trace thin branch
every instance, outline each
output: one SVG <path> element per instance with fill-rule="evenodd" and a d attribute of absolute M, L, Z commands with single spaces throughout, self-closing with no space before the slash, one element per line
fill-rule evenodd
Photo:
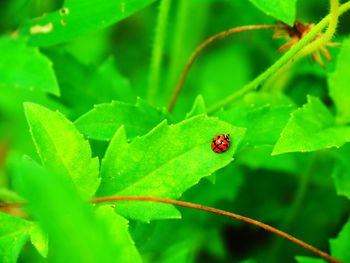
<path fill-rule="evenodd" d="M 188 202 L 168 199 L 164 198 L 149 197 L 143 196 L 124 196 L 115 197 L 117 196 L 111 197 L 103 197 L 95 198 L 90 201 L 93 203 L 115 202 L 124 201 L 146 201 L 162 203 L 170 204 L 190 208 L 205 211 L 232 218 L 254 225 L 264 229 L 288 240 L 304 248 L 325 259 L 332 263 L 341 263 L 341 261 L 322 251 L 310 245 L 309 244 L 273 227 L 253 219 L 226 211 L 214 208 Z"/>
<path fill-rule="evenodd" d="M 207 39 L 201 44 L 197 48 L 192 54 L 188 61 L 187 62 L 178 82 L 176 87 L 173 93 L 168 106 L 168 111 L 171 112 L 173 111 L 176 101 L 181 91 L 184 84 L 184 82 L 192 65 L 197 58 L 204 49 L 209 45 L 215 41 L 222 38 L 226 37 L 235 33 L 252 30 L 265 29 L 272 29 L 277 27 L 278 26 L 270 25 L 249 25 L 247 26 L 242 26 L 233 28 L 219 33 Z"/>

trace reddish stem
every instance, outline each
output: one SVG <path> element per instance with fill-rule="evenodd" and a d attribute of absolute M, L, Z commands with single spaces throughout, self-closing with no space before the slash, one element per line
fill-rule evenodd
<path fill-rule="evenodd" d="M 257 226 L 282 237 L 304 248 L 325 259 L 333 263 L 342 263 L 339 260 L 334 258 L 330 255 L 312 246 L 307 243 L 273 227 L 253 219 L 243 216 L 222 210 L 197 204 L 182 201 L 163 198 L 152 197 L 140 196 L 121 196 L 117 197 L 113 196 L 111 197 L 103 197 L 95 198 L 90 201 L 93 203 L 98 203 L 122 201 L 146 201 L 170 204 L 190 208 L 205 211 L 232 218 L 251 224 Z"/>
<path fill-rule="evenodd" d="M 302 247 L 323 258 L 332 263 L 341 263 L 341 261 L 299 239 L 273 227 L 256 220 L 240 215 L 222 210 L 197 204 L 182 201 L 163 198 L 152 197 L 142 196 L 113 196 L 109 197 L 102 197 L 94 198 L 89 201 L 92 203 L 119 202 L 124 201 L 143 201 L 163 203 L 175 205 L 204 211 L 224 216 L 235 219 L 257 226 L 288 240 Z M 5 208 L 14 207 L 21 207 L 27 204 L 23 202 L 0 202 L 0 210 L 6 212 Z"/>
<path fill-rule="evenodd" d="M 202 42 L 192 54 L 188 61 L 187 62 L 173 93 L 170 100 L 168 107 L 168 111 L 171 112 L 173 111 L 175 104 L 184 84 L 184 82 L 192 65 L 201 52 L 209 45 L 215 41 L 221 38 L 223 38 L 235 33 L 252 30 L 265 29 L 269 29 L 278 27 L 279 26 L 269 25 L 250 25 L 246 26 L 242 26 L 233 28 L 219 33 L 209 38 Z"/>

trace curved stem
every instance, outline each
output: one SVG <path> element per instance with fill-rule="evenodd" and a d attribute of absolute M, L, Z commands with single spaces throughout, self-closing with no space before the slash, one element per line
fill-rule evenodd
<path fill-rule="evenodd" d="M 329 25 L 325 33 L 319 38 L 312 42 L 307 46 L 298 54 L 298 58 L 304 56 L 308 55 L 312 53 L 328 43 L 331 39 L 336 31 L 337 23 L 338 25 L 339 11 L 339 1 L 337 0 L 330 0 L 330 18 Z"/>
<path fill-rule="evenodd" d="M 150 72 L 149 76 L 148 91 L 148 98 L 151 103 L 154 103 L 157 96 L 159 84 L 160 72 L 162 61 L 163 50 L 166 32 L 166 27 L 170 8 L 171 0 L 162 0 L 160 4 L 160 8 L 158 17 L 157 22 L 154 43 L 152 53 Z"/>
<path fill-rule="evenodd" d="M 218 39 L 226 37 L 235 33 L 251 30 L 266 29 L 276 28 L 278 26 L 270 25 L 250 25 L 248 26 L 242 26 L 233 28 L 219 33 L 207 39 L 199 46 L 197 48 L 192 54 L 190 58 L 187 62 L 173 93 L 170 100 L 168 107 L 168 111 L 171 112 L 173 111 L 176 101 L 182 89 L 184 82 L 191 67 L 194 62 L 203 50 L 209 45 Z"/>
<path fill-rule="evenodd" d="M 294 58 L 295 55 L 306 46 L 315 39 L 316 36 L 329 24 L 331 20 L 335 20 L 330 15 L 337 15 L 331 12 L 331 14 L 322 19 L 317 25 L 297 43 L 290 49 L 278 60 L 270 67 L 264 72 L 257 77 L 252 81 L 246 85 L 241 89 L 233 93 L 217 103 L 208 109 L 208 113 L 212 113 L 229 104 L 233 102 L 240 97 L 245 94 L 256 89 L 257 87 L 273 74 L 277 71 L 284 65 Z M 339 15 L 343 14 L 350 9 L 350 0 L 339 7 Z M 334 8 L 332 3 L 336 0 L 331 0 L 331 7 Z"/>
<path fill-rule="evenodd" d="M 235 219 L 257 226 L 282 237 L 304 248 L 325 259 L 333 263 L 342 263 L 328 254 L 310 245 L 309 244 L 273 227 L 256 220 L 243 216 L 222 210 L 214 208 L 192 203 L 187 202 L 183 201 L 161 198 L 141 196 L 113 196 L 111 197 L 103 197 L 95 198 L 90 201 L 93 203 L 115 202 L 124 201 L 146 201 L 162 203 L 170 204 L 185 207 L 204 211 L 228 217 Z"/>

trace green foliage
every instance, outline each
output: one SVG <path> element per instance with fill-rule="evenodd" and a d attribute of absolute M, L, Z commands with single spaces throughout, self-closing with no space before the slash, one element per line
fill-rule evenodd
<path fill-rule="evenodd" d="M 52 63 L 44 56 L 40 53 L 38 48 L 28 47 L 26 39 L 22 38 L 11 38 L 6 36 L 0 38 L 0 49 L 3 53 L 0 57 L 0 87 L 9 86 L 16 88 L 31 90 L 38 90 L 57 95 L 60 93 L 57 81 L 54 73 L 52 69 Z"/>
<path fill-rule="evenodd" d="M 17 262 L 18 257 L 23 247 L 30 237 L 31 242 L 35 247 L 39 251 L 43 257 L 47 257 L 47 238 L 43 236 L 42 231 L 36 223 L 22 219 L 12 216 L 6 214 L 0 213 L 0 221 L 1 219 L 0 232 L 1 237 L 0 240 L 0 258 L 1 262 L 10 263 Z"/>
<path fill-rule="evenodd" d="M 256 146 L 269 145 L 274 145 L 276 142 L 282 130 L 286 124 L 293 107 L 292 105 L 281 104 L 281 102 L 277 99 L 262 95 L 249 94 L 245 98 L 230 109 L 220 111 L 216 114 L 220 119 L 239 126 L 247 128 L 247 133 L 244 139 L 244 142 L 250 145 Z M 282 102 L 283 98 L 281 98 Z"/>
<path fill-rule="evenodd" d="M 81 116 L 75 123 L 76 127 L 89 138 L 100 140 L 110 140 L 121 125 L 124 125 L 129 139 L 133 137 L 143 135 L 164 119 L 165 115 L 161 112 L 150 106 L 139 98 L 136 105 L 127 104 L 122 102 L 116 101 L 106 104 L 100 104 L 95 106 L 94 109 Z"/>
<path fill-rule="evenodd" d="M 348 90 L 349 88 L 350 76 L 348 70 L 348 66 L 347 64 L 350 59 L 350 39 L 348 39 L 343 42 L 337 63 L 335 72 L 330 74 L 328 78 L 329 86 L 329 92 L 331 97 L 335 104 L 337 111 L 337 116 L 340 122 L 346 123 L 350 123 L 350 109 L 349 104 L 350 102 Z"/>
<path fill-rule="evenodd" d="M 28 209 L 39 221 L 43 228 L 48 232 L 50 239 L 50 247 L 53 251 L 55 262 L 126 262 L 140 262 L 138 254 L 130 241 L 130 237 L 127 232 L 125 220 L 120 219 L 107 208 L 99 208 L 95 213 L 89 205 L 81 199 L 71 181 L 61 175 L 49 172 L 28 158 L 24 158 L 21 162 L 15 165 L 15 174 L 17 181 L 16 188 L 31 204 Z M 111 233 L 111 229 L 117 230 L 117 233 Z M 113 222 L 109 230 L 109 224 Z"/>
<path fill-rule="evenodd" d="M 155 1 L 153 0 L 140 0 L 136 1 L 132 0 L 115 1 L 103 0 L 89 0 L 82 2 L 78 0 L 64 2 L 63 8 L 39 18 L 31 20 L 21 28 L 21 32 L 30 37 L 30 43 L 41 46 L 51 45 L 67 41 L 81 34 L 97 30 L 108 26 L 129 16 L 136 11 Z"/>
<path fill-rule="evenodd" d="M 159 197 L 200 204 L 243 215 L 281 229 L 344 262 L 350 261 L 349 248 L 350 223 L 343 220 L 349 217 L 350 201 L 350 88 L 349 17 L 350 1 L 341 1 L 337 34 L 327 41 L 339 43 L 339 48 L 331 43 L 321 46 L 309 57 L 326 56 L 324 68 L 299 55 L 317 38 L 323 37 L 331 17 L 336 22 L 334 8 L 329 8 L 327 1 L 265 0 L 236 1 L 228 0 L 83 0 L 5 0 L 0 3 L 0 262 L 8 263 L 23 262 L 65 262 L 84 263 L 93 262 L 158 263 L 235 262 L 308 263 L 325 261 L 290 242 L 243 222 L 201 211 L 158 202 L 125 200 L 96 203 L 98 197 Z M 285 40 L 274 39 L 275 29 L 256 29 L 237 33 L 215 40 L 196 57 L 184 82 L 173 112 L 166 111 L 166 107 L 188 59 L 204 40 L 224 30 L 243 25 L 275 25 L 274 18 L 292 26 L 296 20 L 313 24 L 309 35 L 302 27 L 283 28 Z M 231 144 L 226 152 L 216 153 L 210 148 L 213 137 L 229 132 Z M 282 44 L 298 42 L 281 56 L 276 51 Z M 330 9 L 333 14 L 318 21 Z"/>
<path fill-rule="evenodd" d="M 338 238 L 332 239 L 331 238 L 330 243 L 332 255 L 337 258 L 344 262 L 348 262 L 350 259 L 349 241 L 350 237 L 350 220 L 348 220 L 346 224 L 345 224 L 337 237 Z"/>
<path fill-rule="evenodd" d="M 120 128 L 115 134 L 102 161 L 101 172 L 102 181 L 98 193 L 101 197 L 114 195 L 123 196 L 147 196 L 173 198 L 179 198 L 184 191 L 197 183 L 203 177 L 207 176 L 231 162 L 237 148 L 244 135 L 244 129 L 232 126 L 225 122 L 221 122 L 214 118 L 205 117 L 200 115 L 174 125 L 169 125 L 164 121 L 144 136 L 136 138 L 132 143 L 128 144 L 124 128 Z M 117 205 L 116 210 L 126 216 L 146 221 L 153 219 L 175 217 L 180 215 L 172 208 L 162 204 L 129 203 Z M 210 142 L 213 137 L 222 132 L 232 134 L 232 141 L 230 149 L 221 155 L 214 153 L 210 148 Z"/>
<path fill-rule="evenodd" d="M 268 15 L 270 15 L 277 19 L 282 21 L 290 25 L 292 25 L 294 22 L 296 14 L 296 0 L 250 0 L 250 1 Z"/>
<path fill-rule="evenodd" d="M 341 147 L 342 145 L 350 140 L 350 127 L 339 125 L 336 124 L 334 118 L 331 113 L 317 97 L 308 96 L 308 103 L 302 107 L 293 112 L 287 124 L 281 133 L 272 153 L 273 155 L 289 152 L 298 152 L 296 151 L 305 152 L 312 151 L 334 147 Z"/>
<path fill-rule="evenodd" d="M 91 158 L 91 152 L 89 144 L 77 130 L 71 122 L 58 112 L 53 112 L 39 105 L 30 103 L 25 103 L 25 110 L 31 133 L 39 155 L 44 166 L 48 168 L 52 172 L 64 175 L 72 179 L 80 193 L 85 197 L 90 197 L 95 193 L 100 181 L 98 177 L 98 162 L 97 158 Z"/>

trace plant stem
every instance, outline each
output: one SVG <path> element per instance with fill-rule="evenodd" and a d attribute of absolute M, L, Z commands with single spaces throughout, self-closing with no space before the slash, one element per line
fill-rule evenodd
<path fill-rule="evenodd" d="M 176 17 L 176 23 L 175 27 L 173 40 L 170 55 L 171 53 L 171 58 L 169 68 L 169 72 L 167 78 L 167 87 L 170 88 L 175 86 L 177 75 L 181 68 L 181 63 L 183 62 L 183 58 L 186 59 L 184 52 L 184 48 L 185 36 L 187 24 L 187 19 L 190 12 L 190 7 L 191 1 L 187 0 L 178 0 L 177 12 Z"/>
<path fill-rule="evenodd" d="M 192 54 L 185 66 L 184 70 L 183 71 L 172 95 L 168 106 L 168 111 L 171 112 L 173 111 L 175 104 L 184 84 L 184 82 L 192 65 L 205 48 L 215 41 L 222 38 L 226 37 L 235 33 L 251 30 L 266 29 L 276 28 L 276 26 L 272 25 L 250 25 L 246 26 L 242 26 L 233 28 L 219 33 L 207 39 L 199 46 L 197 48 Z"/>
<path fill-rule="evenodd" d="M 154 42 L 151 59 L 151 63 L 149 76 L 148 91 L 148 98 L 151 103 L 155 102 L 158 94 L 160 74 L 160 71 L 162 63 L 164 43 L 166 35 L 166 27 L 170 8 L 171 4 L 171 0 L 161 0 L 159 13 L 158 15 Z"/>
<path fill-rule="evenodd" d="M 307 46 L 298 54 L 298 58 L 304 56 L 308 55 L 312 53 L 328 43 L 331 39 L 336 31 L 339 15 L 339 1 L 337 0 L 330 0 L 330 18 L 329 25 L 325 33 L 319 38 L 312 42 Z"/>
<path fill-rule="evenodd" d="M 339 16 L 350 9 L 350 0 L 339 7 L 339 14 L 337 11 L 331 10 L 331 13 L 324 18 L 306 35 L 296 44 L 290 49 L 278 60 L 274 64 L 252 81 L 239 90 L 226 97 L 226 98 L 214 105 L 208 109 L 208 113 L 212 113 L 225 106 L 231 103 L 242 96 L 250 91 L 254 90 L 263 82 L 291 60 L 295 60 L 295 55 L 306 46 L 313 41 L 316 36 L 332 21 L 336 21 L 339 19 L 332 17 L 336 15 Z M 337 6 L 333 3 L 338 0 L 331 0 L 331 8 L 337 8 Z M 332 31 L 332 26 L 328 33 Z"/>
<path fill-rule="evenodd" d="M 162 203 L 170 204 L 204 211 L 224 216 L 242 221 L 256 226 L 264 229 L 288 240 L 304 248 L 325 259 L 333 263 L 342 263 L 339 260 L 334 258 L 328 254 L 310 245 L 309 244 L 273 227 L 256 220 L 243 216 L 222 210 L 214 208 L 188 202 L 182 201 L 163 198 L 152 197 L 142 196 L 113 196 L 111 197 L 101 197 L 92 199 L 91 202 L 94 203 L 116 202 L 123 201 L 146 201 Z"/>
<path fill-rule="evenodd" d="M 112 196 L 108 197 L 102 197 L 94 198 L 89 201 L 92 203 L 107 203 L 114 202 L 137 201 L 141 201 L 163 203 L 175 205 L 208 212 L 231 218 L 242 221 L 246 223 L 254 225 L 288 240 L 294 243 L 327 260 L 332 263 L 341 263 L 341 261 L 299 239 L 280 230 L 256 220 L 252 219 L 248 217 L 226 211 L 193 203 L 182 201 L 163 198 L 143 196 Z M 0 208 L 19 207 L 27 205 L 27 203 L 23 202 L 0 202 Z"/>

